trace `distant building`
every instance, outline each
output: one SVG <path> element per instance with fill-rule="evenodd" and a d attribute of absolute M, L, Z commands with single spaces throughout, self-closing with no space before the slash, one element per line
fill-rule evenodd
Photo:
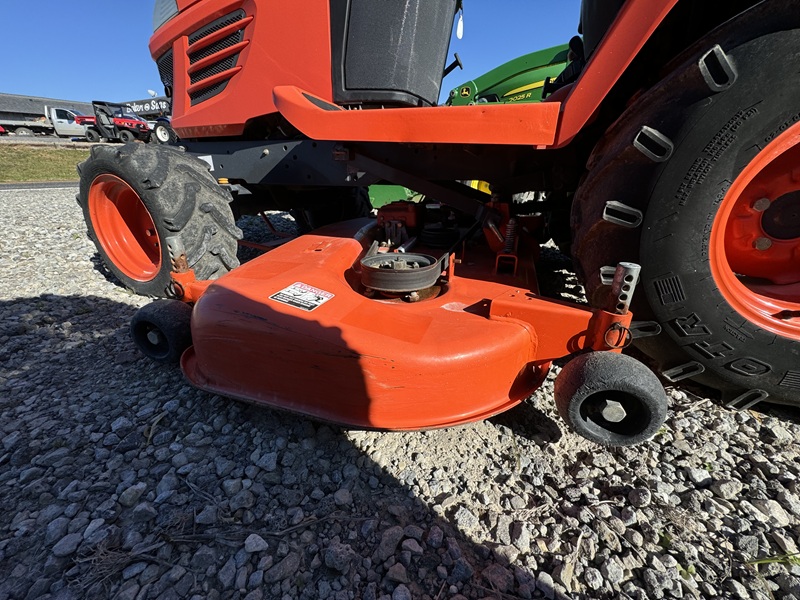
<path fill-rule="evenodd" d="M 93 114 L 91 103 L 57 99 L 0 93 L 0 119 L 15 121 L 32 121 L 40 119 L 44 116 L 45 106 L 64 108 L 83 114 Z"/>

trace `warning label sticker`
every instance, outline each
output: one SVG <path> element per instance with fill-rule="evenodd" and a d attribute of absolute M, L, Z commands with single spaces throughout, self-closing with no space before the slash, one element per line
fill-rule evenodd
<path fill-rule="evenodd" d="M 290 286 L 270 296 L 270 299 L 306 311 L 313 311 L 324 303 L 333 298 L 334 294 L 325 291 L 300 282 L 296 282 Z"/>

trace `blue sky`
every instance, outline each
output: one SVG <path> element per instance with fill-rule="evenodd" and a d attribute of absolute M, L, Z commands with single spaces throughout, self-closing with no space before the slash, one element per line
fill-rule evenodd
<path fill-rule="evenodd" d="M 32 12 L 30 2 L 15 2 L 4 0 L 0 18 L 4 24 L 0 42 L 0 56 L 4 58 L 0 73 L 0 92 L 81 101 L 101 100 L 122 101 L 146 98 L 148 89 L 163 92 L 156 67 L 150 57 L 147 45 L 152 31 L 152 0 L 69 0 L 38 0 Z M 566 42 L 576 33 L 580 0 L 464 0 L 464 36 L 462 40 L 453 39 L 449 53 L 458 52 L 466 68 L 450 75 L 442 86 L 446 91 L 517 56 Z"/>

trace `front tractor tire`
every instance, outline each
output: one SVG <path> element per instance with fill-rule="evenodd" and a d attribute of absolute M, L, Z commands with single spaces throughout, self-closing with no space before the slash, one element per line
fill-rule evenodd
<path fill-rule="evenodd" d="M 589 172 L 573 203 L 573 254 L 592 305 L 603 306 L 610 287 L 602 281 L 601 269 L 623 260 L 642 264 L 641 286 L 645 291 L 634 310 L 637 318 L 656 320 L 664 330 L 660 336 L 641 340 L 640 348 L 649 355 L 668 381 L 693 380 L 719 390 L 723 400 L 740 409 L 764 400 L 800 406 L 800 115 L 800 88 L 788 74 L 800 66 L 800 23 L 787 24 L 787 17 L 800 22 L 798 15 L 769 14 L 769 3 L 763 4 L 760 15 L 741 17 L 713 35 L 686 61 L 627 110 L 598 145 L 589 162 Z"/>
<path fill-rule="evenodd" d="M 160 144 L 172 145 L 176 144 L 178 140 L 178 136 L 169 124 L 161 121 L 160 121 L 155 124 L 152 135 L 156 142 Z"/>
<path fill-rule="evenodd" d="M 126 287 L 140 295 L 152 297 L 165 297 L 169 295 L 172 265 L 169 244 L 184 248 L 189 266 L 198 279 L 215 279 L 239 265 L 237 257 L 237 241 L 243 235 L 236 225 L 229 205 L 231 198 L 210 175 L 207 164 L 175 148 L 140 144 L 129 144 L 124 146 L 94 146 L 88 159 L 79 165 L 80 183 L 78 202 L 83 211 L 89 235 L 108 270 Z"/>

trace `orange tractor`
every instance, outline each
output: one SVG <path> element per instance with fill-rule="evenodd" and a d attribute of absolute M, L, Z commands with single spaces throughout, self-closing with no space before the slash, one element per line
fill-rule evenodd
<path fill-rule="evenodd" d="M 555 383 L 558 411 L 577 432 L 601 444 L 632 444 L 651 437 L 666 417 L 666 394 L 651 370 L 621 351 L 633 344 L 669 383 L 692 380 L 717 390 L 725 402 L 740 409 L 764 401 L 800 405 L 800 89 L 792 80 L 800 61 L 800 8 L 796 1 L 584 0 L 581 11 L 582 57 L 549 85 L 543 103 L 436 106 L 458 0 L 376 3 L 365 0 L 309 0 L 302 4 L 261 0 L 158 0 L 150 48 L 173 106 L 173 124 L 182 146 L 95 147 L 81 167 L 80 201 L 99 254 L 122 283 L 140 294 L 163 298 L 141 309 L 132 322 L 133 340 L 152 359 L 179 361 L 192 384 L 217 393 L 358 427 L 405 429 L 448 426 L 490 416 L 518 404 L 543 382 L 553 359 L 570 356 Z M 288 209 L 308 232 L 241 266 L 237 263 L 238 215 Z M 590 306 L 545 299 L 538 293 L 536 271 L 539 243 L 551 238 L 572 256 Z M 424 193 L 424 201 L 387 204 L 372 218 L 363 188 L 383 181 Z M 471 188 L 465 180 L 488 181 L 491 195 Z M 514 194 L 537 190 L 522 203 Z"/>

